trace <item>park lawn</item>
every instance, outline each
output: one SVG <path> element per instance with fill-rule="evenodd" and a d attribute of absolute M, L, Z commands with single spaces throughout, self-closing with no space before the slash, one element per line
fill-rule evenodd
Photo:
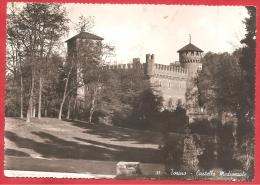
<path fill-rule="evenodd" d="M 161 132 L 143 131 L 107 125 L 96 125 L 78 121 L 70 121 L 60 120 L 53 118 L 32 119 L 32 123 L 26 123 L 25 121 L 18 118 L 6 118 L 5 125 L 5 156 L 13 156 L 39 158 L 48 159 L 74 159 L 85 160 L 114 161 L 138 161 L 144 163 L 163 163 L 162 154 L 158 147 L 162 139 Z"/>
<path fill-rule="evenodd" d="M 59 171 L 80 173 L 81 172 L 87 172 L 114 175 L 116 174 L 116 165 L 118 161 L 130 161 L 141 162 L 141 168 L 144 176 L 139 178 L 171 178 L 176 179 L 173 177 L 155 176 L 157 170 L 164 172 L 163 157 L 162 153 L 159 149 L 159 145 L 163 142 L 161 133 L 152 131 L 143 131 L 107 125 L 97 125 L 85 123 L 86 122 L 60 120 L 53 118 L 32 119 L 32 123 L 28 123 L 18 118 L 6 118 L 5 125 L 5 170 L 11 170 L 40 171 Z M 229 177 L 219 177 L 217 176 L 212 178 L 204 177 L 208 180 L 234 180 Z M 177 139 L 183 138 L 184 134 L 171 133 L 170 138 Z M 193 177 L 186 177 L 183 179 L 192 179 Z M 203 140 L 210 138 L 202 136 Z"/>

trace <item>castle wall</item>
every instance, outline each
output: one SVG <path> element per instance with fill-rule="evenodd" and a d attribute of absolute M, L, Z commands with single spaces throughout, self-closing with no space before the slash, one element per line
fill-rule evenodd
<path fill-rule="evenodd" d="M 170 102 L 175 106 L 176 106 L 178 101 L 181 101 L 182 103 L 186 103 L 186 94 L 188 74 L 188 70 L 180 66 L 168 65 L 166 65 L 154 63 L 154 56 L 150 54 L 146 55 L 146 63 L 141 64 L 139 59 L 134 58 L 133 63 L 125 64 L 111 65 L 105 66 L 106 69 L 113 70 L 125 70 L 130 69 L 139 68 L 143 69 L 144 74 L 145 74 L 149 77 L 151 84 L 155 90 L 159 92 L 162 97 L 163 97 L 165 106 L 167 106 Z"/>
<path fill-rule="evenodd" d="M 177 66 L 164 65 L 160 64 L 155 64 L 155 66 L 154 75 L 150 78 L 151 82 L 156 89 L 160 91 L 162 96 L 164 100 L 164 104 L 167 106 L 169 103 L 174 105 L 175 106 L 176 105 L 179 100 L 183 103 L 187 102 L 186 101 L 186 96 L 185 98 L 186 90 L 186 85 L 188 77 L 188 75 L 187 70 L 181 67 Z"/>
<path fill-rule="evenodd" d="M 159 91 L 164 100 L 165 107 L 169 107 L 169 104 L 173 105 L 173 108 L 175 107 L 180 100 L 184 104 L 195 104 L 194 100 L 188 101 L 190 100 L 186 100 L 186 95 L 187 89 L 193 89 L 189 87 L 193 84 L 191 82 L 193 78 L 197 76 L 197 71 L 202 69 L 201 59 L 203 51 L 197 48 L 190 44 L 184 47 L 184 49 L 179 50 L 179 66 L 173 65 L 169 65 L 157 64 L 154 59 L 154 55 L 146 54 L 146 62 L 142 64 L 139 58 L 134 58 L 133 63 L 113 65 L 108 65 L 103 67 L 103 69 L 108 70 L 119 70 L 138 69 L 142 69 L 144 73 L 150 80 L 152 86 L 158 91 Z M 101 50 L 101 40 L 82 39 L 78 38 L 78 39 L 71 40 L 67 43 L 68 47 L 68 62 L 78 62 L 79 58 L 85 59 L 87 53 L 92 52 L 97 53 L 97 59 Z M 83 100 L 85 95 L 87 91 L 87 87 L 82 87 L 77 89 L 77 97 Z M 72 83 L 77 83 L 81 79 L 80 76 L 81 75 L 78 69 L 81 66 L 77 66 L 73 73 L 75 72 L 77 77 Z"/>
<path fill-rule="evenodd" d="M 123 64 L 107 66 L 108 69 L 112 69 L 116 70 L 119 69 L 123 69 L 127 70 L 128 69 L 139 68 L 143 69 L 144 74 L 148 76 L 150 80 L 152 86 L 163 98 L 165 107 L 170 108 L 174 108 L 179 101 L 183 104 L 194 104 L 194 100 L 188 101 L 186 95 L 187 91 L 191 85 L 191 81 L 197 74 L 198 70 L 201 70 L 202 68 L 201 60 L 202 56 L 201 52 L 183 51 L 185 52 L 180 53 L 180 65 L 167 65 L 155 63 L 154 55 L 146 54 L 146 63 L 141 64 L 138 58 L 133 59 L 133 63 L 129 64 Z"/>
<path fill-rule="evenodd" d="M 186 80 L 173 78 L 173 79 L 157 77 L 152 77 L 151 80 L 152 85 L 158 90 L 159 90 L 164 100 L 164 104 L 167 105 L 171 100 L 172 104 L 176 105 L 179 100 L 183 103 L 187 102 L 186 101 L 185 95 L 186 91 Z"/>

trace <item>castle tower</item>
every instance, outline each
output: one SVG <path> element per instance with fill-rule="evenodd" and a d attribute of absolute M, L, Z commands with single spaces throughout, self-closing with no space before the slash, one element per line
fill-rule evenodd
<path fill-rule="evenodd" d="M 196 76 L 197 72 L 197 71 L 202 69 L 202 62 L 201 64 L 202 55 L 203 51 L 191 43 L 191 37 L 190 40 L 189 44 L 188 44 L 176 52 L 180 53 L 179 54 L 179 61 L 182 67 L 188 70 L 189 77 L 192 78 Z"/>
<path fill-rule="evenodd" d="M 79 71 L 83 71 L 79 68 L 81 67 L 80 63 L 87 62 L 87 58 L 89 57 L 90 50 L 92 55 L 91 57 L 96 59 L 97 61 L 101 54 L 101 51 L 102 41 L 104 39 L 98 36 L 87 32 L 81 31 L 80 33 L 76 35 L 65 41 L 67 44 L 67 62 L 69 63 L 73 63 L 76 67 L 72 69 L 71 73 L 75 74 L 71 76 L 73 76 L 74 77 L 70 83 L 75 86 L 80 82 L 82 81 L 82 77 L 85 75 Z M 76 106 L 76 109 L 80 108 L 84 106 L 84 100 L 87 88 L 86 86 L 81 86 L 83 87 L 76 88 L 75 97 L 77 102 L 75 108 Z"/>
<path fill-rule="evenodd" d="M 89 47 L 95 47 L 95 45 L 100 44 L 103 39 L 103 38 L 93 34 L 87 32 L 83 32 L 83 31 L 78 34 L 65 41 L 67 44 L 67 50 L 68 58 L 75 58 L 81 55 L 83 55 Z"/>
<path fill-rule="evenodd" d="M 195 92 L 199 91 L 198 90 L 197 86 L 194 84 L 192 79 L 198 75 L 198 70 L 202 70 L 202 62 L 201 64 L 202 55 L 203 51 L 191 43 L 191 37 L 189 43 L 190 44 L 188 44 L 179 50 L 178 49 L 179 57 L 179 61 L 182 67 L 186 69 L 188 72 L 188 79 L 186 88 L 186 105 L 187 113 L 189 116 L 189 120 L 191 121 L 199 116 L 201 116 L 200 108 L 198 102 L 198 97 L 192 97 L 192 94 L 196 94 Z"/>
<path fill-rule="evenodd" d="M 154 54 L 146 54 L 146 67 L 145 72 L 148 77 L 152 77 L 153 76 L 155 71 L 154 70 L 155 65 L 154 58 Z"/>

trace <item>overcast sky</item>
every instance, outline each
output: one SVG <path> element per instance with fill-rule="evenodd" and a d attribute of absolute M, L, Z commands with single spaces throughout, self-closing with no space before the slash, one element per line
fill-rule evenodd
<path fill-rule="evenodd" d="M 168 5 L 112 5 L 108 4 L 104 5 L 96 4 L 65 4 L 69 13 L 69 17 L 73 22 L 77 22 L 79 15 L 88 16 L 95 16 L 95 26 L 92 32 L 104 38 L 104 42 L 108 43 L 115 47 L 115 60 L 119 63 L 126 63 L 130 61 L 135 57 L 140 57 L 143 63 L 145 59 L 145 54 L 150 53 L 155 53 L 156 62 L 166 64 L 174 61 L 178 61 L 178 57 L 177 50 L 189 43 L 189 34 L 191 34 L 191 42 L 206 52 L 210 51 L 215 52 L 231 52 L 236 48 L 240 46 L 240 41 L 243 37 L 245 33 L 245 28 L 242 22 L 248 15 L 246 9 L 241 6 L 190 6 Z M 74 35 L 76 31 L 70 31 L 69 37 Z"/>

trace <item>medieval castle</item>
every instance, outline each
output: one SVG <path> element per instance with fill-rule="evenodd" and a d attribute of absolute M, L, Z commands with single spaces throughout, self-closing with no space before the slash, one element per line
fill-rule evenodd
<path fill-rule="evenodd" d="M 191 38 L 190 42 L 184 47 L 177 51 L 179 54 L 179 60 L 178 62 L 167 65 L 160 64 L 156 63 L 154 54 L 147 54 L 145 63 L 141 63 L 140 58 L 134 58 L 132 63 L 127 64 L 109 65 L 106 67 L 109 69 L 121 69 L 142 68 L 143 72 L 149 78 L 151 83 L 161 94 L 164 100 L 165 105 L 167 104 L 176 105 L 180 102 L 183 104 L 195 104 L 187 101 L 187 90 L 191 88 L 191 82 L 194 77 L 196 77 L 198 70 L 202 70 L 202 65 L 201 60 L 203 51 L 191 43 Z M 79 55 L 80 47 L 84 46 L 83 42 L 90 41 L 96 45 L 100 44 L 104 38 L 85 32 L 81 32 L 67 41 L 68 57 L 74 57 Z M 190 106 L 189 110 L 190 114 L 200 114 L 201 110 L 196 106 Z M 78 95 L 80 96 L 84 94 L 84 89 L 78 89 Z"/>

